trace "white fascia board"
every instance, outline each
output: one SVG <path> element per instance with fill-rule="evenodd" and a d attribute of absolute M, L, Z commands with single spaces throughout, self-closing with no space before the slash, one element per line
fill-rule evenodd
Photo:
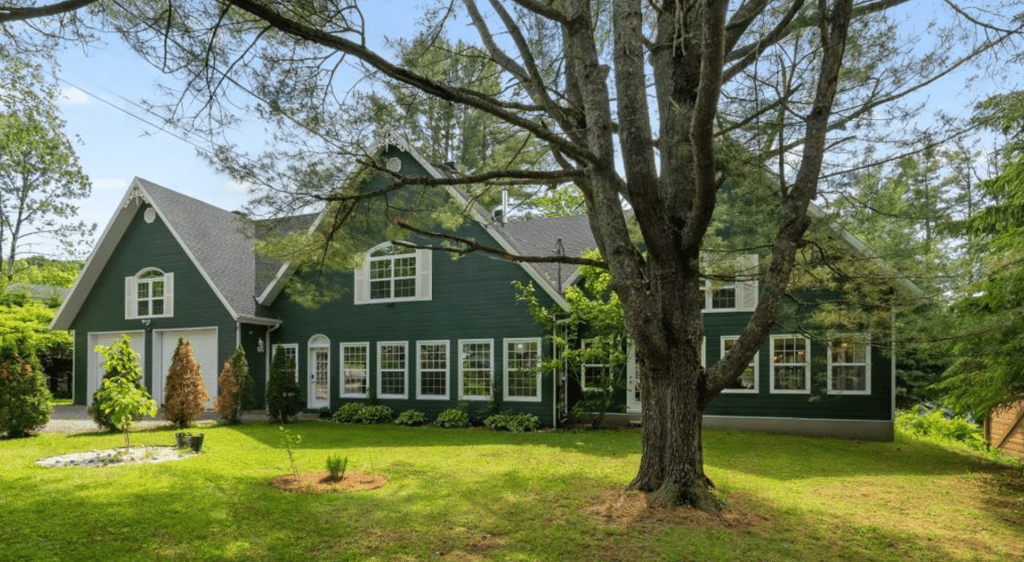
<path fill-rule="evenodd" d="M 154 204 L 152 199 L 142 186 L 133 180 L 133 185 L 138 185 L 138 187 L 145 195 L 146 199 L 151 205 L 165 226 L 171 233 L 173 237 L 181 249 L 186 253 L 193 265 L 210 288 L 214 293 L 234 321 L 238 321 L 239 316 L 221 292 L 218 286 L 214 284 L 189 247 L 185 244 L 173 225 L 166 217 L 158 205 Z"/>
<path fill-rule="evenodd" d="M 258 304 L 268 306 L 274 301 L 283 289 L 286 282 L 298 267 L 291 260 L 280 266 L 273 280 L 268 285 L 262 294 L 256 299 Z M 326 206 L 316 218 L 307 230 L 307 234 L 311 234 L 318 228 L 327 212 Z"/>
<path fill-rule="evenodd" d="M 834 223 L 830 223 L 830 227 L 839 234 L 840 238 L 857 253 L 877 264 L 887 274 L 891 276 L 901 289 L 917 298 L 921 298 L 925 296 L 924 292 L 912 282 L 899 274 L 888 262 L 876 254 L 866 245 L 852 234 L 840 226 Z M 813 218 L 821 219 L 830 218 L 828 214 L 812 201 L 808 207 L 808 214 Z"/>
<path fill-rule="evenodd" d="M 152 204 L 150 197 L 142 188 L 136 176 L 129 186 L 93 250 L 87 259 L 80 274 L 76 279 L 71 289 L 55 315 L 50 327 L 52 329 L 68 329 L 118 244 L 137 210 L 139 203 L 132 200 L 142 198 L 148 203 Z M 132 205 L 136 205 L 131 210 L 127 209 Z"/>

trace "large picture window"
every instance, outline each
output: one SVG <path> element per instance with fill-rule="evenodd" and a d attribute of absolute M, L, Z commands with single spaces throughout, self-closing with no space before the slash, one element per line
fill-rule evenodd
<path fill-rule="evenodd" d="M 828 392 L 838 394 L 870 394 L 870 347 L 865 337 L 845 336 L 832 339 L 829 346 L 829 371 Z"/>
<path fill-rule="evenodd" d="M 418 397 L 422 399 L 448 399 L 449 353 L 449 341 L 439 340 L 441 341 L 427 341 L 417 342 L 417 375 Z"/>
<path fill-rule="evenodd" d="M 504 364 L 505 399 L 511 401 L 541 401 L 541 338 L 513 338 L 505 339 Z"/>
<path fill-rule="evenodd" d="M 431 279 L 432 258 L 430 250 L 418 250 L 388 243 L 384 243 L 373 248 L 367 252 L 364 262 L 354 273 L 354 303 L 361 304 L 430 300 L 432 296 Z"/>
<path fill-rule="evenodd" d="M 369 345 L 369 343 L 340 343 L 341 384 L 341 397 L 364 398 L 368 395 Z"/>
<path fill-rule="evenodd" d="M 459 371 L 460 399 L 475 400 L 487 400 L 491 398 L 493 390 L 493 339 L 459 340 Z"/>
<path fill-rule="evenodd" d="M 377 347 L 378 355 L 378 394 L 380 398 L 403 399 L 408 397 L 406 385 L 408 362 L 408 344 L 404 342 L 379 342 Z"/>
<path fill-rule="evenodd" d="M 146 268 L 133 275 L 125 278 L 125 319 L 138 319 L 168 317 L 173 317 L 173 274 L 164 272 L 156 268 Z"/>

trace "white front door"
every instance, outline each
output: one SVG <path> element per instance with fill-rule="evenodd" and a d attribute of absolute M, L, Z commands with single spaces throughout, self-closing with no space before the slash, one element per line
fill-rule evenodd
<path fill-rule="evenodd" d="M 167 375 L 171 366 L 179 338 L 190 342 L 195 360 L 200 365 L 202 376 L 209 398 L 206 404 L 206 409 L 211 409 L 218 390 L 217 382 L 219 374 L 217 337 L 217 329 L 174 330 L 155 332 L 159 337 L 154 336 L 154 355 L 162 360 L 153 374 L 154 383 L 153 398 L 158 404 L 162 405 L 164 398 L 164 390 Z"/>
<path fill-rule="evenodd" d="M 330 398 L 330 355 L 328 347 L 309 347 L 309 382 L 307 400 L 307 408 L 314 409 L 329 406 Z"/>
<path fill-rule="evenodd" d="M 145 331 L 125 332 L 90 333 L 87 338 L 88 344 L 87 386 L 86 391 L 87 405 L 92 405 L 93 393 L 100 388 L 103 375 L 106 373 L 103 356 L 95 350 L 97 346 L 108 347 L 124 334 L 129 335 L 131 348 L 139 355 L 140 370 L 145 371 Z"/>

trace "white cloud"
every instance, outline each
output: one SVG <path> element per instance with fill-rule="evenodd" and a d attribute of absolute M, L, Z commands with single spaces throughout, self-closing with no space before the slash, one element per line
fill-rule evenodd
<path fill-rule="evenodd" d="M 244 183 L 231 179 L 224 183 L 225 190 L 226 189 L 230 192 L 248 195 L 253 187 L 247 182 Z"/>
<path fill-rule="evenodd" d="M 93 103 L 91 97 L 83 91 L 77 88 L 71 87 L 61 89 L 60 98 L 63 105 L 84 105 Z"/>
<path fill-rule="evenodd" d="M 130 183 L 126 180 L 121 178 L 94 178 L 91 180 L 92 186 L 94 191 L 125 191 Z"/>

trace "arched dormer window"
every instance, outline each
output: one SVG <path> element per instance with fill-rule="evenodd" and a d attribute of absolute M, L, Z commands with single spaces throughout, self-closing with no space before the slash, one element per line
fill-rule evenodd
<path fill-rule="evenodd" d="M 125 319 L 138 319 L 168 317 L 173 317 L 173 292 L 174 286 L 173 273 L 166 273 L 156 268 L 144 268 L 134 275 L 125 278 Z"/>
<path fill-rule="evenodd" d="M 431 252 L 427 250 L 420 250 L 384 243 L 370 249 L 366 254 L 362 264 L 354 273 L 354 302 L 360 304 L 431 300 L 432 296 L 431 272 L 432 268 Z"/>

